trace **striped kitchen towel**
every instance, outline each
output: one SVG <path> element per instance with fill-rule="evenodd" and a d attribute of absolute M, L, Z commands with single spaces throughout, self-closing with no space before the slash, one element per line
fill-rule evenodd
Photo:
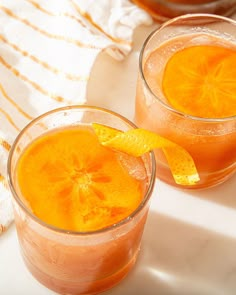
<path fill-rule="evenodd" d="M 7 174 L 7 159 L 10 148 L 19 131 L 33 118 L 45 112 L 57 107 L 74 104 L 86 103 L 86 87 L 94 61 L 100 52 L 105 50 L 115 58 L 122 59 L 132 48 L 132 38 L 134 29 L 141 24 L 149 25 L 152 21 L 149 15 L 127 0 L 4 0 L 0 0 L 0 7 L 0 233 L 6 229 L 13 220 L 10 194 L 6 178 Z"/>

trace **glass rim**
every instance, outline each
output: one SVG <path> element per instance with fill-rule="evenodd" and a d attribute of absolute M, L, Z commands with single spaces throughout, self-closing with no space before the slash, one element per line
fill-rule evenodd
<path fill-rule="evenodd" d="M 94 235 L 108 232 L 121 226 L 127 223 L 142 211 L 142 210 L 148 202 L 150 198 L 154 188 L 156 171 L 156 165 L 154 153 L 153 151 L 149 152 L 151 165 L 151 173 L 147 190 L 145 192 L 142 201 L 134 211 L 126 217 L 116 223 L 100 229 L 91 231 L 79 231 L 62 229 L 53 225 L 48 224 L 36 216 L 24 203 L 19 196 L 15 188 L 14 182 L 13 178 L 14 178 L 11 167 L 13 154 L 14 154 L 16 147 L 21 138 L 29 128 L 42 119 L 51 115 L 52 114 L 65 111 L 74 110 L 96 110 L 100 112 L 104 112 L 121 119 L 126 124 L 133 128 L 138 128 L 134 123 L 122 115 L 113 111 L 109 110 L 105 108 L 87 105 L 74 105 L 72 106 L 67 106 L 54 109 L 44 113 L 38 116 L 29 122 L 19 133 L 14 141 L 9 153 L 7 164 L 7 178 L 10 190 L 15 201 L 28 216 L 41 226 L 56 233 L 74 236 L 90 236 Z"/>
<path fill-rule="evenodd" d="M 162 24 L 157 28 L 152 31 L 145 40 L 142 46 L 139 57 L 139 69 L 141 76 L 142 81 L 144 82 L 146 88 L 155 99 L 164 107 L 173 113 L 181 117 L 195 121 L 198 121 L 208 123 L 221 123 L 236 120 L 236 115 L 227 117 L 219 118 L 206 118 L 190 115 L 186 113 L 180 111 L 174 108 L 170 105 L 166 103 L 153 92 L 146 79 L 145 76 L 143 69 L 144 53 L 146 49 L 147 46 L 154 36 L 155 35 L 161 31 L 166 27 L 173 24 L 174 23 L 180 19 L 192 19 L 201 17 L 208 18 L 225 21 L 225 22 L 232 23 L 235 27 L 236 28 L 236 20 L 231 19 L 223 16 L 213 14 L 205 13 L 191 13 L 179 16 L 178 16 L 169 20 Z"/>

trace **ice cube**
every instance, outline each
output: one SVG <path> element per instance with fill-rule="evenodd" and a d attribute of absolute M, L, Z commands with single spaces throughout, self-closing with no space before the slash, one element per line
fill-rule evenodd
<path fill-rule="evenodd" d="M 138 180 L 145 180 L 147 176 L 146 168 L 145 167 L 142 159 L 131 156 L 125 153 L 118 153 L 117 156 L 121 164 L 128 172 L 131 176 Z"/>

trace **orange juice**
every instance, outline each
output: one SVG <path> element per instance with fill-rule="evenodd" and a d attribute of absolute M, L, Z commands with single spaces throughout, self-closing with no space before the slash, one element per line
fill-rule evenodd
<path fill-rule="evenodd" d="M 151 46 L 146 43 L 148 54 L 142 59 L 142 73 L 139 78 L 137 87 L 136 106 L 136 124 L 144 128 L 149 129 L 177 143 L 186 149 L 193 158 L 200 176 L 200 182 L 191 188 L 202 188 L 211 186 L 222 182 L 233 174 L 236 169 L 236 125 L 235 121 L 236 111 L 236 43 L 230 42 L 222 38 L 204 32 L 189 34 L 179 30 L 180 34 L 156 46 L 155 50 L 150 50 Z M 158 177 L 168 183 L 175 185 L 173 178 L 168 168 L 167 162 L 161 151 L 157 150 L 156 153 Z M 185 29 L 191 31 L 193 26 L 189 25 Z M 173 30 L 173 36 L 175 28 L 178 29 L 178 24 Z"/>
<path fill-rule="evenodd" d="M 111 125 L 126 129 L 133 128 L 132 124 L 120 116 L 108 111 L 96 108 L 82 107 L 66 108 L 53 111 L 40 117 L 31 123 L 19 136 L 12 150 L 9 161 L 11 184 L 14 200 L 15 221 L 23 258 L 29 270 L 45 286 L 61 294 L 96 294 L 104 291 L 114 286 L 126 275 L 135 263 L 140 247 L 142 234 L 148 211 L 148 202 L 153 184 L 153 170 L 154 159 L 150 161 L 150 154 L 137 158 L 108 148 L 101 145 L 91 126 L 93 120 L 104 124 L 108 120 Z"/>
<path fill-rule="evenodd" d="M 137 4 L 141 7 L 148 11 L 155 19 L 163 21 L 169 18 L 172 18 L 181 15 L 189 13 L 212 13 L 222 15 L 231 15 L 236 9 L 234 0 L 163 0 L 133 0 L 133 2 Z"/>

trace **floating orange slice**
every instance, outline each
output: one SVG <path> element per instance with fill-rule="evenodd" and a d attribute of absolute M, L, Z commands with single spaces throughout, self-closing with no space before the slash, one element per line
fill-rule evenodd
<path fill-rule="evenodd" d="M 125 132 L 109 127 L 99 124 L 93 123 L 93 128 L 98 137 L 98 138 L 102 145 L 124 152 L 130 155 L 138 157 L 145 153 L 157 148 L 161 148 L 163 151 L 166 157 L 174 178 L 177 184 L 186 185 L 193 185 L 199 181 L 199 176 L 193 160 L 189 153 L 185 149 L 178 145 L 150 131 L 143 129 L 132 129 Z"/>
<path fill-rule="evenodd" d="M 129 156 L 123 159 L 123 155 L 118 156 L 116 152 L 101 145 L 96 135 L 91 128 L 80 127 L 78 128 L 59 129 L 35 140 L 25 151 L 23 155 L 20 159 L 17 168 L 17 175 L 21 192 L 34 214 L 47 223 L 66 230 L 87 231 L 92 231 L 103 228 L 116 223 L 125 218 L 135 210 L 142 200 L 146 183 L 146 170 L 142 178 L 130 173 L 129 170 L 134 171 L 138 165 L 140 171 L 145 170 L 142 160 Z M 130 166 L 125 169 L 123 162 Z"/>
<path fill-rule="evenodd" d="M 207 118 L 222 118 L 236 115 L 236 51 L 229 48 L 216 46 L 201 45 L 185 48 L 175 53 L 168 61 L 164 72 L 162 86 L 164 95 L 172 106 L 176 109 L 184 113 L 195 116 Z"/>

